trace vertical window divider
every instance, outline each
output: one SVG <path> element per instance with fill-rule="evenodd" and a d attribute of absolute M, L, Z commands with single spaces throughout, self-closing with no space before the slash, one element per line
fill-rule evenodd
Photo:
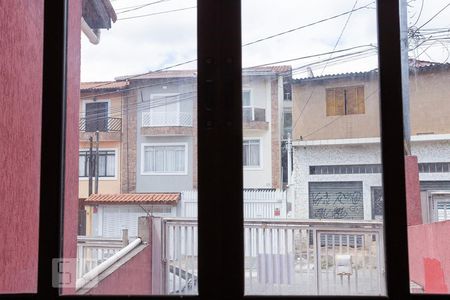
<path fill-rule="evenodd" d="M 382 175 L 385 200 L 384 205 L 384 240 L 386 268 L 386 280 L 387 294 L 390 299 L 410 299 L 409 284 L 407 222 L 405 176 L 405 163 L 402 97 L 402 85 L 400 31 L 400 10 L 399 1 L 377 0 L 378 43 L 379 47 L 379 71 L 381 126 L 381 138 L 383 171 Z"/>

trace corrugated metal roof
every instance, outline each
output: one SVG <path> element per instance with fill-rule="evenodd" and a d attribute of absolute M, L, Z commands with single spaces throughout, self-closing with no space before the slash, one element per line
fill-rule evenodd
<path fill-rule="evenodd" d="M 106 203 L 115 204 L 174 204 L 178 202 L 181 197 L 181 193 L 139 193 L 135 194 L 93 194 L 86 199 L 85 198 L 85 203 L 94 204 Z"/>
<path fill-rule="evenodd" d="M 120 89 L 125 88 L 129 85 L 129 82 L 125 81 L 104 81 L 102 82 L 81 82 L 80 88 L 82 91 L 91 90 L 116 90 Z"/>
<path fill-rule="evenodd" d="M 355 72 L 341 73 L 310 77 L 294 79 L 294 83 L 298 83 L 309 82 L 317 80 L 326 80 L 348 78 L 361 78 L 373 75 L 378 73 L 378 69 L 374 69 L 369 71 Z M 410 59 L 409 62 L 410 71 L 414 73 L 414 72 L 419 73 L 430 72 L 434 71 L 450 69 L 450 63 L 438 63 L 429 61 L 415 60 Z"/>

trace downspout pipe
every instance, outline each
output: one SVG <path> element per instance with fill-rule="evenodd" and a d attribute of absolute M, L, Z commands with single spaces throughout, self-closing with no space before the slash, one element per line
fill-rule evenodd
<path fill-rule="evenodd" d="M 99 44 L 100 40 L 100 31 L 99 29 L 95 29 L 93 30 L 87 23 L 83 17 L 81 19 L 81 27 L 82 31 L 87 37 L 91 43 L 95 45 Z"/>

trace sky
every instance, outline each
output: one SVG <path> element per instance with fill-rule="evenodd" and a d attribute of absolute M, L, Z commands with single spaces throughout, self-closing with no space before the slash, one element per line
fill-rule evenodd
<path fill-rule="evenodd" d="M 312 72 L 315 76 L 335 73 L 365 71 L 377 68 L 376 47 L 377 43 L 376 24 L 376 8 L 374 0 L 242 0 L 242 11 L 243 67 L 248 67 L 269 64 L 290 64 L 293 68 L 293 78 L 308 77 L 308 72 Z M 138 74 L 157 70 L 196 59 L 196 0 L 111 0 L 119 19 L 110 30 L 102 30 L 100 44 L 94 45 L 81 33 L 82 46 L 81 57 L 81 81 L 97 81 L 112 80 L 119 76 Z M 410 56 L 418 59 L 445 62 L 449 59 L 450 23 L 450 0 L 408 0 L 408 25 L 414 29 L 420 28 L 410 42 Z M 173 69 L 195 69 L 197 63 L 193 62 Z"/>

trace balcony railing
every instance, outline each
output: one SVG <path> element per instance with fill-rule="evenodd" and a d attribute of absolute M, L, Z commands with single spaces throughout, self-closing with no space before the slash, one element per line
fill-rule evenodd
<path fill-rule="evenodd" d="M 154 127 L 171 126 L 175 126 L 192 127 L 192 114 L 185 112 L 142 112 L 142 127 Z"/>
<path fill-rule="evenodd" d="M 248 107 L 244 107 L 243 110 L 243 121 L 246 122 L 250 122 L 254 121 L 265 122 L 266 120 L 265 114 L 265 110 L 264 108 Z"/>
<path fill-rule="evenodd" d="M 104 117 L 96 118 L 89 117 L 87 118 L 80 118 L 79 125 L 79 130 L 82 132 L 94 132 L 98 131 L 103 132 L 120 132 L 122 128 L 122 122 L 121 118 Z"/>

